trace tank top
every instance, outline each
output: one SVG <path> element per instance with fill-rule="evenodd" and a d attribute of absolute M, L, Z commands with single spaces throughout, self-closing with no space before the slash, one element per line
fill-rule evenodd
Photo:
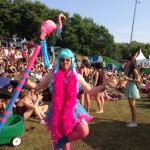
<path fill-rule="evenodd" d="M 85 72 L 83 72 L 83 77 L 88 84 L 90 81 L 90 73 L 89 75 L 85 75 Z"/>
<path fill-rule="evenodd" d="M 102 72 L 101 74 L 98 70 L 98 74 L 99 73 L 97 82 L 96 86 L 102 85 L 103 83 L 103 77 Z"/>

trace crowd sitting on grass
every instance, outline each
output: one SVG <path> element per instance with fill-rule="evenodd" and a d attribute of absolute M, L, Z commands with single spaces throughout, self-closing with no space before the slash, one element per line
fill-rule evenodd
<path fill-rule="evenodd" d="M 30 48 L 29 50 L 26 46 L 23 50 L 19 49 L 17 49 L 14 45 L 8 48 L 3 46 L 0 47 L 0 76 L 11 77 L 13 78 L 14 76 L 19 78 L 17 79 L 19 79 L 26 67 L 33 52 L 34 52 L 34 48 Z M 39 54 L 33 67 L 32 68 L 30 75 L 32 76 L 36 76 L 34 77 L 35 79 L 37 75 L 38 77 L 39 71 L 42 76 L 45 76 L 45 72 L 46 74 L 49 70 L 45 67 L 43 62 L 42 59 L 41 54 Z M 51 65 L 51 69 L 55 63 L 55 61 L 51 59 L 50 61 Z"/>
<path fill-rule="evenodd" d="M 18 49 L 14 46 L 16 45 L 12 45 L 9 47 L 0 46 L 0 77 L 7 77 L 12 79 L 10 80 L 14 80 L 18 81 L 22 75 L 22 74 L 25 69 L 34 50 L 34 48 L 30 49 L 25 48 L 23 51 L 20 49 Z M 44 78 L 47 73 L 53 68 L 55 61 L 51 60 L 53 59 L 50 60 L 51 66 L 50 70 L 46 68 L 43 63 L 41 55 L 39 54 L 34 65 L 33 66 L 29 75 L 31 79 L 35 82 L 38 82 Z M 43 104 L 39 102 L 38 106 L 36 103 L 35 93 L 34 97 L 34 99 L 32 95 L 32 103 L 33 104 L 29 103 L 30 106 L 26 106 L 26 108 L 30 108 L 29 110 L 25 109 L 24 110 L 25 106 L 22 111 L 28 110 L 26 111 L 28 112 L 21 112 L 22 117 L 24 114 L 24 120 L 27 120 L 32 114 L 38 115 L 38 118 L 42 119 L 46 112 L 48 108 L 48 105 L 43 105 Z M 21 111 L 18 108 L 18 106 L 28 105 L 27 100 L 26 102 L 27 97 L 22 97 L 22 96 L 18 98 L 15 103 L 16 107 L 17 113 L 19 113 L 18 110 Z M 6 98 L 1 98 L 0 96 L 0 107 L 1 115 L 5 108 L 6 108 L 7 104 L 11 97 L 11 95 L 8 98 L 4 96 Z M 7 94 L 12 94 L 12 92 L 10 93 L 9 89 L 11 89 L 9 87 L 15 88 L 10 84 L 1 88 L 6 91 L 5 95 Z M 40 117 L 37 112 L 36 105 L 37 105 L 40 111 L 41 115 Z M 32 94 L 32 91 L 28 90 L 27 91 L 23 89 L 23 92 L 26 93 L 30 94 L 30 91 Z M 43 94 L 43 90 L 39 93 L 42 95 Z M 22 94 L 22 90 L 20 94 L 25 96 L 25 94 Z M 7 86 L 9 88 L 4 88 Z M 30 99 L 28 95 L 28 100 Z"/>
<path fill-rule="evenodd" d="M 103 66 L 103 63 L 100 63 L 93 67 L 89 64 L 86 66 L 87 61 L 83 60 L 81 66 L 78 66 L 79 72 L 80 73 L 88 80 L 89 84 L 93 87 L 99 85 L 97 84 L 102 84 L 103 77 L 107 78 L 110 76 L 114 76 L 114 80 L 108 85 L 112 87 L 118 91 L 116 93 L 112 93 L 112 91 L 108 87 L 99 93 L 98 93 L 96 97 L 92 98 L 87 95 L 83 92 L 79 94 L 79 99 L 81 103 L 89 112 L 90 108 L 90 99 L 96 99 L 98 106 L 98 110 L 96 110 L 96 113 L 103 113 L 103 109 L 104 101 L 106 100 L 113 101 L 117 100 L 122 99 L 122 94 L 124 94 L 126 86 L 127 81 L 124 78 L 124 71 L 119 74 L 114 70 L 110 70 Z M 3 77 L 8 77 L 14 79 L 19 80 L 28 63 L 30 58 L 34 51 L 34 47 L 30 49 L 29 50 L 26 46 L 23 50 L 15 48 L 15 45 L 11 45 L 9 48 L 2 46 L 0 48 L 0 76 Z M 48 105 L 39 105 L 39 101 L 43 98 L 39 94 L 35 94 L 36 92 L 37 91 L 32 91 L 23 89 L 20 94 L 19 101 L 16 101 L 16 107 L 17 113 L 21 114 L 23 116 L 24 120 L 27 120 L 30 116 L 34 114 L 35 115 L 40 119 L 42 124 L 42 119 L 45 115 L 46 112 L 48 108 Z M 32 78 L 34 82 L 38 82 L 44 78 L 47 73 L 52 70 L 55 64 L 55 60 L 51 59 L 50 62 L 51 66 L 48 70 L 44 65 L 41 55 L 39 54 L 34 65 L 33 66 L 30 73 L 30 77 Z M 141 73 L 142 87 L 142 91 L 147 93 L 150 89 L 150 74 Z M 8 98 L 7 100 L 1 99 L 0 102 L 0 108 L 4 108 L 3 104 L 7 104 Z M 101 76 L 98 80 L 98 74 L 101 74 Z M 43 91 L 40 93 L 43 94 Z M 31 97 L 28 96 L 30 95 Z M 31 101 L 32 98 L 32 103 Z"/>
<path fill-rule="evenodd" d="M 37 116 L 40 120 L 40 123 L 43 124 L 44 124 L 43 116 L 44 118 L 45 116 L 46 111 L 47 113 L 48 105 L 44 105 L 43 103 L 43 105 L 39 103 L 42 99 L 43 97 L 41 93 L 40 93 L 36 95 L 35 96 L 35 92 L 33 97 L 32 92 L 34 91 L 30 91 L 30 93 L 27 89 L 23 89 L 23 91 L 22 89 L 19 96 L 19 100 L 16 104 L 16 108 L 17 114 L 21 115 L 25 121 L 26 120 L 30 118 L 29 117 L 33 114 Z"/>

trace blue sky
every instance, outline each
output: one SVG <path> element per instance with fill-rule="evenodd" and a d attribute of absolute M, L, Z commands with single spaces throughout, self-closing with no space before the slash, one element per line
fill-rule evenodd
<path fill-rule="evenodd" d="M 71 16 L 75 13 L 76 13 L 80 14 L 83 18 L 86 17 L 93 18 L 94 22 L 100 25 L 106 26 L 104 27 L 110 31 L 108 32 L 114 36 L 115 43 L 116 42 L 130 42 L 132 24 L 133 22 L 133 17 L 135 5 L 136 0 L 39 0 L 40 2 L 45 4 L 50 8 L 59 9 L 66 12 L 69 12 Z M 150 0 L 138 0 L 137 8 L 136 11 L 134 27 L 133 32 L 133 36 L 132 40 L 137 40 L 135 41 L 146 43 L 150 43 Z"/>

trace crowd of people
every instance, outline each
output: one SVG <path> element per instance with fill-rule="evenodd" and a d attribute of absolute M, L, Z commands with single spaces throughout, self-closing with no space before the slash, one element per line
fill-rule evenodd
<path fill-rule="evenodd" d="M 10 44 L 10 47 L 4 47 L 3 44 L 0 48 L 0 77 L 6 78 L 10 78 L 12 82 L 13 80 L 16 81 L 20 80 L 21 76 L 27 65 L 34 51 L 34 47 L 28 49 L 26 46 L 23 50 L 19 49 L 14 45 Z M 23 116 L 24 120 L 26 120 L 33 114 L 39 117 L 40 119 L 40 123 L 44 123 L 45 122 L 41 119 L 45 116 L 45 112 L 46 112 L 48 108 L 48 105 L 41 105 L 39 106 L 37 102 L 35 97 L 31 96 L 32 94 L 32 89 L 30 92 L 30 89 L 24 86 L 24 88 L 21 92 L 19 96 L 20 101 L 16 100 L 14 107 L 15 107 L 17 113 Z M 34 65 L 33 66 L 30 73 L 30 77 L 34 82 L 38 82 L 43 79 L 53 66 L 55 62 L 56 61 L 51 60 L 51 68 L 47 69 L 44 65 L 41 55 L 39 54 Z M 5 98 L 0 100 L 0 104 L 1 114 L 2 116 L 2 111 L 6 108 L 6 104 L 7 105 L 12 93 L 16 86 L 16 84 L 14 85 L 9 84 L 4 86 L 5 87 L 0 86 L 4 91 L 3 91 L 5 95 L 4 97 Z M 38 101 L 42 100 L 43 96 L 40 96 L 41 95 L 43 94 L 43 91 L 39 92 L 42 93 L 39 95 L 37 91 L 35 91 L 33 95 L 39 97 Z M 12 90 L 10 92 L 9 88 L 10 89 Z"/>
<path fill-rule="evenodd" d="M 136 84 L 142 81 L 142 85 L 141 89 L 147 92 L 150 88 L 148 90 L 146 83 L 150 83 L 150 75 L 148 74 L 141 73 L 133 57 L 129 58 L 125 64 L 121 73 L 117 73 L 116 70 L 110 70 L 104 66 L 102 61 L 98 63 L 93 66 L 90 64 L 89 60 L 85 59 L 81 60 L 81 66 L 78 66 L 78 64 L 75 60 L 74 54 L 68 49 L 63 49 L 60 53 L 58 57 L 58 61 L 51 59 L 50 62 L 51 66 L 48 70 L 44 65 L 43 60 L 41 55 L 38 56 L 35 63 L 30 72 L 30 77 L 26 81 L 26 85 L 22 90 L 19 95 L 19 96 L 14 105 L 17 114 L 21 115 L 25 121 L 33 115 L 40 119 L 40 124 L 46 124 L 47 128 L 51 131 L 51 135 L 53 140 L 53 145 L 54 149 L 61 149 L 65 150 L 70 149 L 70 142 L 82 139 L 88 135 L 89 131 L 88 123 L 86 123 L 92 119 L 90 115 L 90 111 L 91 99 L 95 99 L 97 103 L 98 108 L 94 113 L 104 113 L 104 108 L 105 100 L 114 101 L 122 99 L 122 95 L 126 94 L 131 111 L 131 119 L 127 123 L 128 127 L 137 127 L 136 117 L 135 100 L 136 99 L 140 98 L 140 94 Z M 13 45 L 8 48 L 3 46 L 0 47 L 0 76 L 19 80 L 22 74 L 25 69 L 30 58 L 34 51 L 34 47 L 30 49 L 26 48 L 23 50 L 18 49 Z M 11 85 L 7 85 L 4 87 L 10 95 L 6 98 L 0 99 L 0 106 L 1 112 L 9 102 L 12 93 L 14 89 Z M 52 94 L 51 103 L 50 107 L 48 109 L 48 105 L 43 103 L 44 92 L 42 91 L 49 86 L 50 93 Z M 112 88 L 116 89 L 117 93 L 112 92 Z"/>
<path fill-rule="evenodd" d="M 29 49 L 26 46 L 23 50 L 19 49 L 15 49 L 17 48 L 13 45 L 13 46 L 6 48 L 8 47 L 1 46 L 0 49 L 0 76 L 8 77 L 12 77 L 13 78 L 15 76 L 19 78 L 22 74 L 22 73 L 25 69 L 28 63 L 30 58 L 32 55 L 34 51 L 34 47 Z M 34 76 L 35 81 L 41 80 L 49 70 L 50 69 L 45 68 L 44 63 L 43 63 L 41 55 L 39 53 L 39 57 L 37 58 L 35 63 L 33 67 L 32 66 L 31 74 L 29 75 Z M 51 59 L 50 64 L 51 62 L 51 69 L 55 63 L 56 62 Z"/>

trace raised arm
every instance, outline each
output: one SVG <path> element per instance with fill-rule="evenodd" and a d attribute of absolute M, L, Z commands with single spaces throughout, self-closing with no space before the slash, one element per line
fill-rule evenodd
<path fill-rule="evenodd" d="M 108 79 L 104 81 L 102 85 L 91 88 L 88 84 L 88 82 L 87 84 L 82 75 L 78 74 L 78 81 L 80 82 L 81 86 L 81 87 L 84 91 L 90 95 L 94 95 L 101 91 L 101 89 L 102 91 L 104 87 L 105 89 L 105 86 L 114 78 L 111 77 Z"/>
<path fill-rule="evenodd" d="M 27 78 L 26 85 L 27 85 L 31 88 L 37 90 L 38 91 L 45 88 L 49 85 L 50 79 L 51 81 L 50 73 L 49 73 L 44 77 L 46 78 L 44 78 L 38 83 L 33 82 L 28 79 Z"/>

